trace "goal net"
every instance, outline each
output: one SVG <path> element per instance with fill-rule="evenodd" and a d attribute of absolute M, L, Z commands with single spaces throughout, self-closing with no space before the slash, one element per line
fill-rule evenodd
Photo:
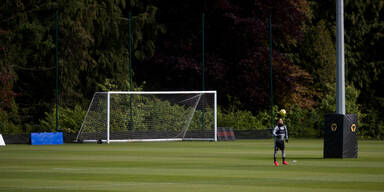
<path fill-rule="evenodd" d="M 96 92 L 93 97 L 76 139 L 76 142 L 105 142 L 107 143 L 114 142 L 153 141 L 202 140 L 217 141 L 217 100 L 216 91 L 203 91 L 151 92 L 117 92 Z"/>

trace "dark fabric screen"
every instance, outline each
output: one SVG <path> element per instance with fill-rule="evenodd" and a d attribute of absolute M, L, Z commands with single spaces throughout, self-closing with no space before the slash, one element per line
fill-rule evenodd
<path fill-rule="evenodd" d="M 357 158 L 358 150 L 357 137 L 358 129 L 358 125 L 357 121 L 358 119 L 356 114 L 348 114 L 344 115 L 338 114 L 327 114 L 325 116 L 324 139 L 324 158 Z"/>
<path fill-rule="evenodd" d="M 357 132 L 358 134 L 358 119 L 357 114 L 346 114 L 344 117 L 344 125 L 343 144 L 343 158 L 357 158 L 358 152 L 358 146 L 357 142 L 358 138 Z"/>

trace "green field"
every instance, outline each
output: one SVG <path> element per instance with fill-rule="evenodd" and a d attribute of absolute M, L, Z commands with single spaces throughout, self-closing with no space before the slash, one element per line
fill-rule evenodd
<path fill-rule="evenodd" d="M 272 140 L 243 140 L 232 142 L 188 142 L 142 143 L 106 144 L 70 144 L 51 146 L 9 145 L 0 148 L 0 191 L 140 191 L 162 191 L 166 192 L 179 191 L 207 191 L 211 192 L 260 191 L 350 191 L 384 191 L 384 141 L 359 141 L 359 159 L 322 159 L 323 140 L 297 140 L 291 139 L 287 148 L 288 166 L 274 167 L 272 157 Z"/>

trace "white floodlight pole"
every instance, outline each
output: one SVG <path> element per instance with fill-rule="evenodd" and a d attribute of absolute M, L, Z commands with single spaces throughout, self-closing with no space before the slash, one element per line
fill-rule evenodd
<path fill-rule="evenodd" d="M 345 108 L 345 72 L 344 51 L 344 21 L 343 17 L 344 15 L 343 4 L 343 0 L 336 0 L 336 50 L 337 58 L 336 65 L 336 113 L 338 114 L 342 114 L 344 115 L 346 113 Z"/>

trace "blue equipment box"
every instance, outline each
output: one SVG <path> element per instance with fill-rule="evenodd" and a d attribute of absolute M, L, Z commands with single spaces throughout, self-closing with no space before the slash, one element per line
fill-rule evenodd
<path fill-rule="evenodd" d="M 50 145 L 63 144 L 63 133 L 61 132 L 46 132 L 42 133 L 31 133 L 31 144 L 34 145 Z"/>

